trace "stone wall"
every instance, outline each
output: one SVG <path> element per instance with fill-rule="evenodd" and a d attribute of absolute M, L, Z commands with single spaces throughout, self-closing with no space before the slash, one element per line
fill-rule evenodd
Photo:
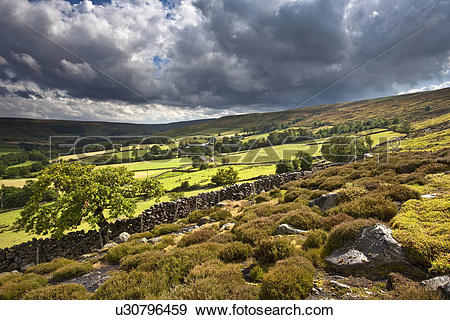
<path fill-rule="evenodd" d="M 234 185 L 219 190 L 200 194 L 196 196 L 183 198 L 173 202 L 165 202 L 157 204 L 145 211 L 139 217 L 123 220 L 119 220 L 109 225 L 109 234 L 102 234 L 98 231 L 91 230 L 87 232 L 83 231 L 71 232 L 59 239 L 37 239 L 0 250 L 0 272 L 16 270 L 32 264 L 46 262 L 58 257 L 75 258 L 100 248 L 110 239 L 114 238 L 123 232 L 134 233 L 142 232 L 151 230 L 155 225 L 174 222 L 185 217 L 194 210 L 210 208 L 223 200 L 241 200 L 253 194 L 258 194 L 279 187 L 288 182 L 296 180 L 309 173 L 299 172 L 292 172 L 283 174 L 264 177 L 253 182 Z"/>

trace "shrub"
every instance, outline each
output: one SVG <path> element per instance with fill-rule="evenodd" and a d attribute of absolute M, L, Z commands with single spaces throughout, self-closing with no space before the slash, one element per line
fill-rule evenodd
<path fill-rule="evenodd" d="M 197 266 L 192 269 L 186 279 L 186 283 L 176 287 L 163 298 L 178 299 L 200 300 L 211 299 L 234 299 L 245 300 L 257 298 L 257 287 L 245 282 L 243 278 L 240 266 L 233 264 L 225 264 L 216 260 L 211 260 Z"/>
<path fill-rule="evenodd" d="M 287 202 L 292 202 L 302 195 L 302 190 L 300 189 L 293 189 L 289 190 L 288 191 L 284 197 L 284 202 L 289 203 Z"/>
<path fill-rule="evenodd" d="M 441 300 L 444 298 L 440 292 L 435 290 L 430 289 L 412 281 L 399 274 L 393 273 L 389 275 L 387 287 L 389 291 L 387 295 L 388 299 L 405 300 Z"/>
<path fill-rule="evenodd" d="M 407 173 L 411 173 L 413 172 L 420 167 L 425 164 L 425 161 L 421 160 L 411 160 L 407 159 L 409 160 L 403 161 L 399 164 L 395 166 L 394 170 L 399 174 Z"/>
<path fill-rule="evenodd" d="M 131 235 L 128 241 L 132 241 L 137 240 L 144 238 L 148 239 L 153 238 L 153 234 L 152 231 L 146 231 L 148 232 L 136 233 Z"/>
<path fill-rule="evenodd" d="M 238 171 L 237 171 L 231 167 L 228 167 L 224 168 L 219 168 L 216 174 L 211 177 L 211 182 L 217 186 L 231 185 L 236 183 L 238 180 Z"/>
<path fill-rule="evenodd" d="M 356 186 L 352 186 L 352 187 L 345 188 L 338 191 L 339 196 L 338 197 L 337 202 L 338 204 L 355 200 L 367 194 L 368 192 L 365 188 Z"/>
<path fill-rule="evenodd" d="M 315 190 L 310 193 L 309 200 L 313 200 L 320 197 L 321 196 L 328 193 L 328 191 L 324 190 L 322 190 L 318 189 L 320 190 Z"/>
<path fill-rule="evenodd" d="M 285 213 L 289 211 L 291 211 L 299 207 L 299 204 L 295 203 L 288 203 L 276 205 L 274 205 L 267 203 L 263 203 L 251 207 L 244 210 L 245 213 L 252 213 L 256 214 L 257 217 L 265 217 L 281 213 Z"/>
<path fill-rule="evenodd" d="M 241 242 L 233 242 L 228 244 L 220 251 L 219 256 L 220 259 L 225 262 L 241 262 L 246 260 L 252 253 L 252 248 L 249 244 L 245 244 Z"/>
<path fill-rule="evenodd" d="M 43 275 L 47 275 L 62 267 L 72 263 L 76 261 L 64 258 L 58 258 L 50 262 L 39 264 L 28 269 L 27 269 L 26 273 L 34 273 Z"/>
<path fill-rule="evenodd" d="M 332 191 L 341 187 L 345 184 L 345 179 L 339 176 L 333 176 L 331 177 L 327 177 L 319 186 L 319 188 L 324 190 L 331 191 Z"/>
<path fill-rule="evenodd" d="M 265 193 L 263 193 L 256 195 L 254 198 L 255 202 L 258 203 L 266 202 L 271 200 L 271 198 L 269 194 Z"/>
<path fill-rule="evenodd" d="M 409 257 L 415 264 L 419 264 L 433 271 L 440 273 L 444 273 L 450 271 L 450 261 L 448 258 L 450 254 L 450 212 L 448 209 L 450 206 L 450 195 L 440 199 L 418 200 L 409 200 L 404 204 L 401 212 L 392 220 L 393 231 L 393 235 L 405 248 Z"/>
<path fill-rule="evenodd" d="M 404 185 L 394 184 L 388 186 L 382 187 L 380 191 L 388 198 L 394 201 L 399 201 L 403 202 L 412 199 L 420 199 L 420 194 L 419 192 L 408 187 Z"/>
<path fill-rule="evenodd" d="M 27 292 L 41 287 L 47 284 L 48 281 L 47 278 L 41 275 L 30 273 L 23 275 L 19 273 L 15 274 L 7 274 L 0 277 L 0 300 L 14 300 L 21 299 Z"/>
<path fill-rule="evenodd" d="M 210 217 L 211 218 L 216 221 L 220 221 L 228 219 L 232 217 L 231 213 L 227 210 L 218 210 L 216 211 L 215 211 L 209 215 Z"/>
<path fill-rule="evenodd" d="M 287 190 L 291 188 L 296 188 L 300 187 L 302 180 L 295 180 L 297 181 L 292 181 L 284 184 L 281 186 L 280 187 L 281 190 Z"/>
<path fill-rule="evenodd" d="M 182 226 L 183 225 L 177 224 L 162 224 L 154 227 L 151 231 L 152 236 L 155 237 L 156 237 L 172 233 L 179 231 Z"/>
<path fill-rule="evenodd" d="M 325 261 L 323 255 L 323 248 L 312 248 L 304 252 L 304 257 L 308 259 L 313 265 L 316 268 L 321 268 L 321 269 L 325 268 Z"/>
<path fill-rule="evenodd" d="M 289 225 L 295 228 L 303 230 L 309 230 L 317 227 L 320 221 L 321 216 L 308 207 L 304 207 L 299 209 L 292 211 L 288 213 L 281 219 L 280 223 Z"/>
<path fill-rule="evenodd" d="M 329 231 L 334 227 L 339 224 L 353 220 L 353 218 L 343 213 L 337 213 L 339 214 L 328 216 L 322 217 L 319 224 L 321 228 L 327 231 Z"/>
<path fill-rule="evenodd" d="M 155 299 L 164 291 L 168 289 L 167 278 L 163 273 L 153 272 L 132 271 L 128 273 L 121 271 L 108 278 L 105 283 L 100 286 L 94 294 L 93 298 L 101 300 L 134 300 Z"/>
<path fill-rule="evenodd" d="M 283 195 L 282 194 L 281 190 L 277 188 L 278 189 L 271 190 L 269 193 L 270 197 L 273 198 L 279 198 Z"/>
<path fill-rule="evenodd" d="M 93 270 L 93 266 L 88 262 L 74 262 L 72 263 L 59 268 L 55 271 L 53 272 L 52 276 L 52 280 L 55 281 L 62 281 L 71 279 L 91 272 Z"/>
<path fill-rule="evenodd" d="M 24 295 L 23 299 L 30 300 L 85 300 L 89 298 L 89 294 L 87 293 L 86 289 L 83 285 L 79 284 L 62 284 L 58 285 L 50 286 L 43 287 L 30 291 Z"/>
<path fill-rule="evenodd" d="M 253 266 L 250 271 L 249 273 L 249 277 L 251 281 L 256 282 L 262 282 L 264 274 L 264 272 L 261 266 L 257 264 L 258 265 Z"/>
<path fill-rule="evenodd" d="M 204 228 L 206 229 L 202 229 L 194 231 L 190 233 L 185 234 L 181 239 L 178 244 L 178 247 L 186 247 L 194 244 L 198 244 L 204 242 L 205 242 L 214 236 L 217 232 L 215 230 L 208 228 Z"/>
<path fill-rule="evenodd" d="M 370 195 L 370 194 L 355 200 L 349 202 L 343 203 L 329 210 L 328 213 L 331 215 L 340 213 L 344 213 L 351 216 L 355 218 L 375 218 L 379 219 L 383 221 L 388 221 L 394 217 L 398 213 L 397 205 L 390 200 L 383 197 L 379 195 Z"/>
<path fill-rule="evenodd" d="M 308 296 L 313 287 L 313 278 L 314 268 L 308 260 L 302 257 L 293 257 L 280 261 L 264 275 L 261 287 L 260 294 L 260 299 L 293 300 L 303 299 Z"/>
<path fill-rule="evenodd" d="M 279 225 L 280 215 L 273 215 L 269 217 L 263 217 L 252 220 L 243 224 L 235 226 L 232 231 L 235 235 L 236 239 L 245 243 L 255 244 L 266 238 L 270 235 L 274 233 L 278 225 Z"/>
<path fill-rule="evenodd" d="M 125 258 L 121 261 L 121 268 L 125 270 L 130 270 L 137 267 L 137 270 L 151 272 L 157 271 L 162 272 L 167 276 L 169 285 L 175 285 L 182 282 L 192 268 L 205 262 L 206 261 L 218 258 L 219 253 L 224 246 L 220 244 L 207 242 L 190 246 L 185 248 L 175 248 L 166 252 L 145 253 Z"/>
<path fill-rule="evenodd" d="M 304 242 L 302 246 L 303 249 L 308 250 L 306 249 L 316 248 L 320 248 L 325 243 L 328 236 L 327 232 L 324 231 L 324 230 L 319 229 L 315 230 L 309 231 L 307 237 Z"/>
<path fill-rule="evenodd" d="M 233 235 L 229 232 L 223 232 L 218 234 L 217 234 L 212 237 L 207 241 L 209 242 L 225 244 L 228 243 L 233 242 Z"/>
<path fill-rule="evenodd" d="M 107 261 L 111 263 L 118 263 L 122 257 L 129 255 L 133 255 L 145 251 L 154 249 L 152 245 L 148 243 L 141 243 L 132 241 L 130 242 L 126 242 L 119 245 L 108 250 L 108 251 L 104 258 Z"/>
<path fill-rule="evenodd" d="M 324 250 L 324 254 L 326 255 L 330 254 L 333 250 L 341 247 L 347 242 L 355 239 L 359 232 L 361 228 L 368 226 L 375 225 L 379 221 L 372 219 L 357 219 L 351 221 L 342 223 L 334 227 L 331 231 L 325 243 Z"/>
<path fill-rule="evenodd" d="M 277 260 L 281 260 L 293 255 L 294 251 L 294 247 L 289 240 L 281 238 L 276 238 L 274 239 L 270 239 L 261 241 L 257 247 L 254 252 L 254 256 L 257 261 L 261 263 L 273 263 L 277 261 Z"/>

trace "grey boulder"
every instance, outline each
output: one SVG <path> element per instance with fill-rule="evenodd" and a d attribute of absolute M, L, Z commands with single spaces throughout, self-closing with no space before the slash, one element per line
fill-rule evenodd
<path fill-rule="evenodd" d="M 123 243 L 128 241 L 130 237 L 130 234 L 126 232 L 122 232 L 115 240 L 115 242 L 119 243 Z"/>
<path fill-rule="evenodd" d="M 307 204 L 311 207 L 317 206 L 320 210 L 324 212 L 336 206 L 336 201 L 339 195 L 336 193 L 330 193 L 322 195 L 318 198 L 312 200 Z"/>
<path fill-rule="evenodd" d="M 362 228 L 354 240 L 348 242 L 343 246 L 333 251 L 326 259 L 327 264 L 329 268 L 336 272 L 347 275 L 363 275 L 369 278 L 381 278 L 392 272 L 396 272 L 405 273 L 409 275 L 417 276 L 420 271 L 409 264 L 402 247 L 392 236 L 392 231 L 387 227 L 381 224 L 375 224 L 375 225 Z"/>

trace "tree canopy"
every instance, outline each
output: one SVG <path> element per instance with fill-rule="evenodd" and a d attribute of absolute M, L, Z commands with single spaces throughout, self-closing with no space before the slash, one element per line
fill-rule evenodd
<path fill-rule="evenodd" d="M 135 198 L 141 190 L 141 185 L 134 177 L 133 172 L 129 171 L 124 167 L 105 167 L 95 169 L 95 166 L 76 163 L 58 163 L 47 167 L 42 171 L 34 186 L 34 193 L 30 199 L 16 222 L 19 227 L 23 227 L 28 232 L 33 232 L 37 234 L 46 234 L 50 233 L 52 237 L 59 237 L 67 230 L 74 229 L 84 221 L 93 226 L 103 227 L 108 224 L 103 211 L 108 210 L 108 218 L 115 218 L 122 216 L 131 217 L 135 209 Z M 144 191 L 146 195 L 157 197 L 162 194 L 160 183 L 149 183 Z M 46 204 L 43 196 L 50 190 L 54 190 L 57 194 L 56 200 Z"/>
<path fill-rule="evenodd" d="M 212 176 L 211 180 L 215 185 L 220 186 L 227 185 L 231 185 L 237 182 L 238 180 L 238 172 L 231 167 L 228 167 L 224 168 L 219 168 L 217 172 L 214 176 Z"/>
<path fill-rule="evenodd" d="M 334 136 L 322 145 L 321 152 L 324 158 L 329 161 L 337 163 L 342 162 L 350 162 L 363 155 L 368 151 L 363 140 L 350 136 Z"/>

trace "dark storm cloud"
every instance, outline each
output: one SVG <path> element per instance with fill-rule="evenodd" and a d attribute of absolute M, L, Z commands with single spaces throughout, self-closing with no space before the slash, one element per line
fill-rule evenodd
<path fill-rule="evenodd" d="M 150 101 L 166 107 L 180 107 L 191 113 L 193 106 L 210 110 L 199 114 L 210 116 L 214 109 L 232 112 L 264 111 L 287 108 L 308 97 L 354 68 L 364 63 L 421 27 L 425 29 L 311 100 L 307 104 L 331 102 L 394 94 L 414 88 L 444 83 L 449 80 L 450 64 L 450 10 L 448 1 L 390 0 L 258 0 L 212 0 L 160 1 L 116 0 L 95 5 L 89 1 L 49 1 L 1 0 L 0 5 L 0 79 L 7 86 L 15 86 L 10 92 L 35 91 L 34 97 L 46 97 L 47 111 L 60 105 L 49 100 L 88 99 L 90 111 L 85 113 L 68 113 L 67 117 L 102 118 L 102 107 L 94 102 L 117 101 L 123 110 L 123 104 L 151 107 Z M 17 86 L 32 83 L 44 90 L 40 94 L 37 89 Z M 27 25 L 41 32 L 48 40 L 30 29 Z"/>

